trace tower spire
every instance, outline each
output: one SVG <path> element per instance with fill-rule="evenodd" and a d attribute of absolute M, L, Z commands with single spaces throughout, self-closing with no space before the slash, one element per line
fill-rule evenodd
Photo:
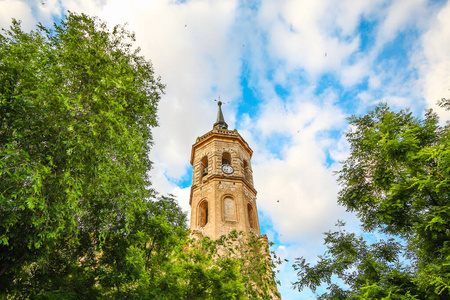
<path fill-rule="evenodd" d="M 224 119 L 223 114 L 221 108 L 222 103 L 219 99 L 218 104 L 218 110 L 217 119 L 213 126 L 213 129 L 228 129 L 228 126 Z"/>

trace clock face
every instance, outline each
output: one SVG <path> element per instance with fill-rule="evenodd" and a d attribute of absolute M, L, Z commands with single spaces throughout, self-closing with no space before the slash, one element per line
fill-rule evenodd
<path fill-rule="evenodd" d="M 222 171 L 227 174 L 232 174 L 234 172 L 234 168 L 230 165 L 222 165 Z"/>

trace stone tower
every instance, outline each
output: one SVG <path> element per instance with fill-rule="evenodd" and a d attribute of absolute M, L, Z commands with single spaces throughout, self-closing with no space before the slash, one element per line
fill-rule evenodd
<path fill-rule="evenodd" d="M 193 234 L 200 237 L 206 236 L 214 240 L 235 230 L 247 233 L 252 232 L 260 237 L 260 231 L 256 201 L 256 190 L 254 189 L 251 162 L 252 151 L 247 143 L 236 130 L 228 130 L 228 126 L 224 119 L 221 108 L 221 102 L 219 101 L 217 120 L 212 130 L 202 136 L 198 137 L 192 148 L 190 164 L 194 167 L 190 197 L 191 213 L 190 228 Z"/>

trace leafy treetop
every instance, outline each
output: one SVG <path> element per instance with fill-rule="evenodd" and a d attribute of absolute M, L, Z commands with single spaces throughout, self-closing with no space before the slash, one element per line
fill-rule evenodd
<path fill-rule="evenodd" d="M 325 241 L 328 250 L 316 266 L 312 267 L 301 257 L 294 266 L 299 270 L 299 280 L 293 285 L 300 289 L 307 286 L 314 290 L 323 282 L 328 282 L 330 293 L 322 296 L 328 299 L 372 297 L 387 299 L 449 299 L 450 293 L 450 125 L 440 126 L 437 115 L 430 110 L 426 112 L 423 119 L 414 117 L 407 109 L 395 113 L 385 104 L 381 104 L 362 117 L 352 116 L 349 120 L 352 129 L 346 135 L 350 145 L 350 156 L 344 161 L 342 170 L 338 172 L 341 186 L 338 202 L 350 211 L 355 212 L 361 221 L 364 229 L 370 232 L 377 231 L 398 238 L 385 240 L 369 245 L 360 237 L 342 231 L 327 233 Z M 331 281 L 332 274 L 341 277 L 351 288 L 345 291 Z M 443 98 L 441 105 L 449 108 L 450 101 Z"/>

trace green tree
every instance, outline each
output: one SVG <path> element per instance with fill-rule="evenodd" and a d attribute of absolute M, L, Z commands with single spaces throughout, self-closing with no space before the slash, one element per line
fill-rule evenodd
<path fill-rule="evenodd" d="M 0 285 L 3 292 L 8 292 L 15 286 L 27 287 L 27 274 L 33 278 L 33 284 L 40 284 L 37 279 L 48 280 L 45 273 L 57 272 L 53 259 L 65 264 L 58 272 L 72 273 L 73 264 L 80 264 L 68 256 L 84 257 L 82 264 L 93 259 L 93 253 L 101 248 L 112 232 L 123 233 L 128 231 L 136 216 L 146 210 L 145 201 L 154 197 L 147 174 L 151 167 L 148 155 L 151 143 L 151 127 L 157 126 L 156 111 L 163 86 L 154 76 L 151 64 L 132 48 L 134 36 L 118 25 L 111 32 L 97 19 L 82 15 L 70 14 L 51 31 L 39 25 L 36 30 L 25 34 L 20 28 L 20 23 L 14 20 L 10 30 L 4 30 L 0 38 L 0 248 Z M 91 273 L 79 285 L 89 291 Z M 57 281 L 66 277 L 51 277 Z"/>
<path fill-rule="evenodd" d="M 178 295 L 173 295 L 170 299 L 277 299 L 279 295 L 276 288 L 275 274 L 274 270 L 276 266 L 282 262 L 276 257 L 272 258 L 269 252 L 269 246 L 266 238 L 251 234 L 247 236 L 240 232 L 233 231 L 229 234 L 221 237 L 217 240 L 213 241 L 208 238 L 192 239 L 189 244 L 177 258 L 172 265 L 176 272 L 170 272 L 170 276 L 176 276 L 171 280 L 164 279 L 164 282 L 170 282 L 176 279 L 182 280 L 183 284 L 179 286 Z"/>
<path fill-rule="evenodd" d="M 299 280 L 293 285 L 299 289 L 309 287 L 314 290 L 322 283 L 328 283 L 330 292 L 321 296 L 326 299 L 336 298 L 435 299 L 448 299 L 450 295 L 450 232 L 450 125 L 440 126 L 437 115 L 429 109 L 423 119 L 413 117 L 409 110 L 394 112 L 385 104 L 381 104 L 366 115 L 361 117 L 352 116 L 349 120 L 352 128 L 346 135 L 349 142 L 351 152 L 349 158 L 343 162 L 343 168 L 338 173 L 341 186 L 338 202 L 359 217 L 364 230 L 371 232 L 377 231 L 397 239 L 388 239 L 369 245 L 360 237 L 341 231 L 328 233 L 325 240 L 328 250 L 312 268 L 303 258 L 298 259 L 294 267 L 299 270 Z M 346 290 L 332 283 L 332 275 L 342 279 L 350 288 Z M 440 105 L 449 107 L 449 100 L 443 99 Z"/>

